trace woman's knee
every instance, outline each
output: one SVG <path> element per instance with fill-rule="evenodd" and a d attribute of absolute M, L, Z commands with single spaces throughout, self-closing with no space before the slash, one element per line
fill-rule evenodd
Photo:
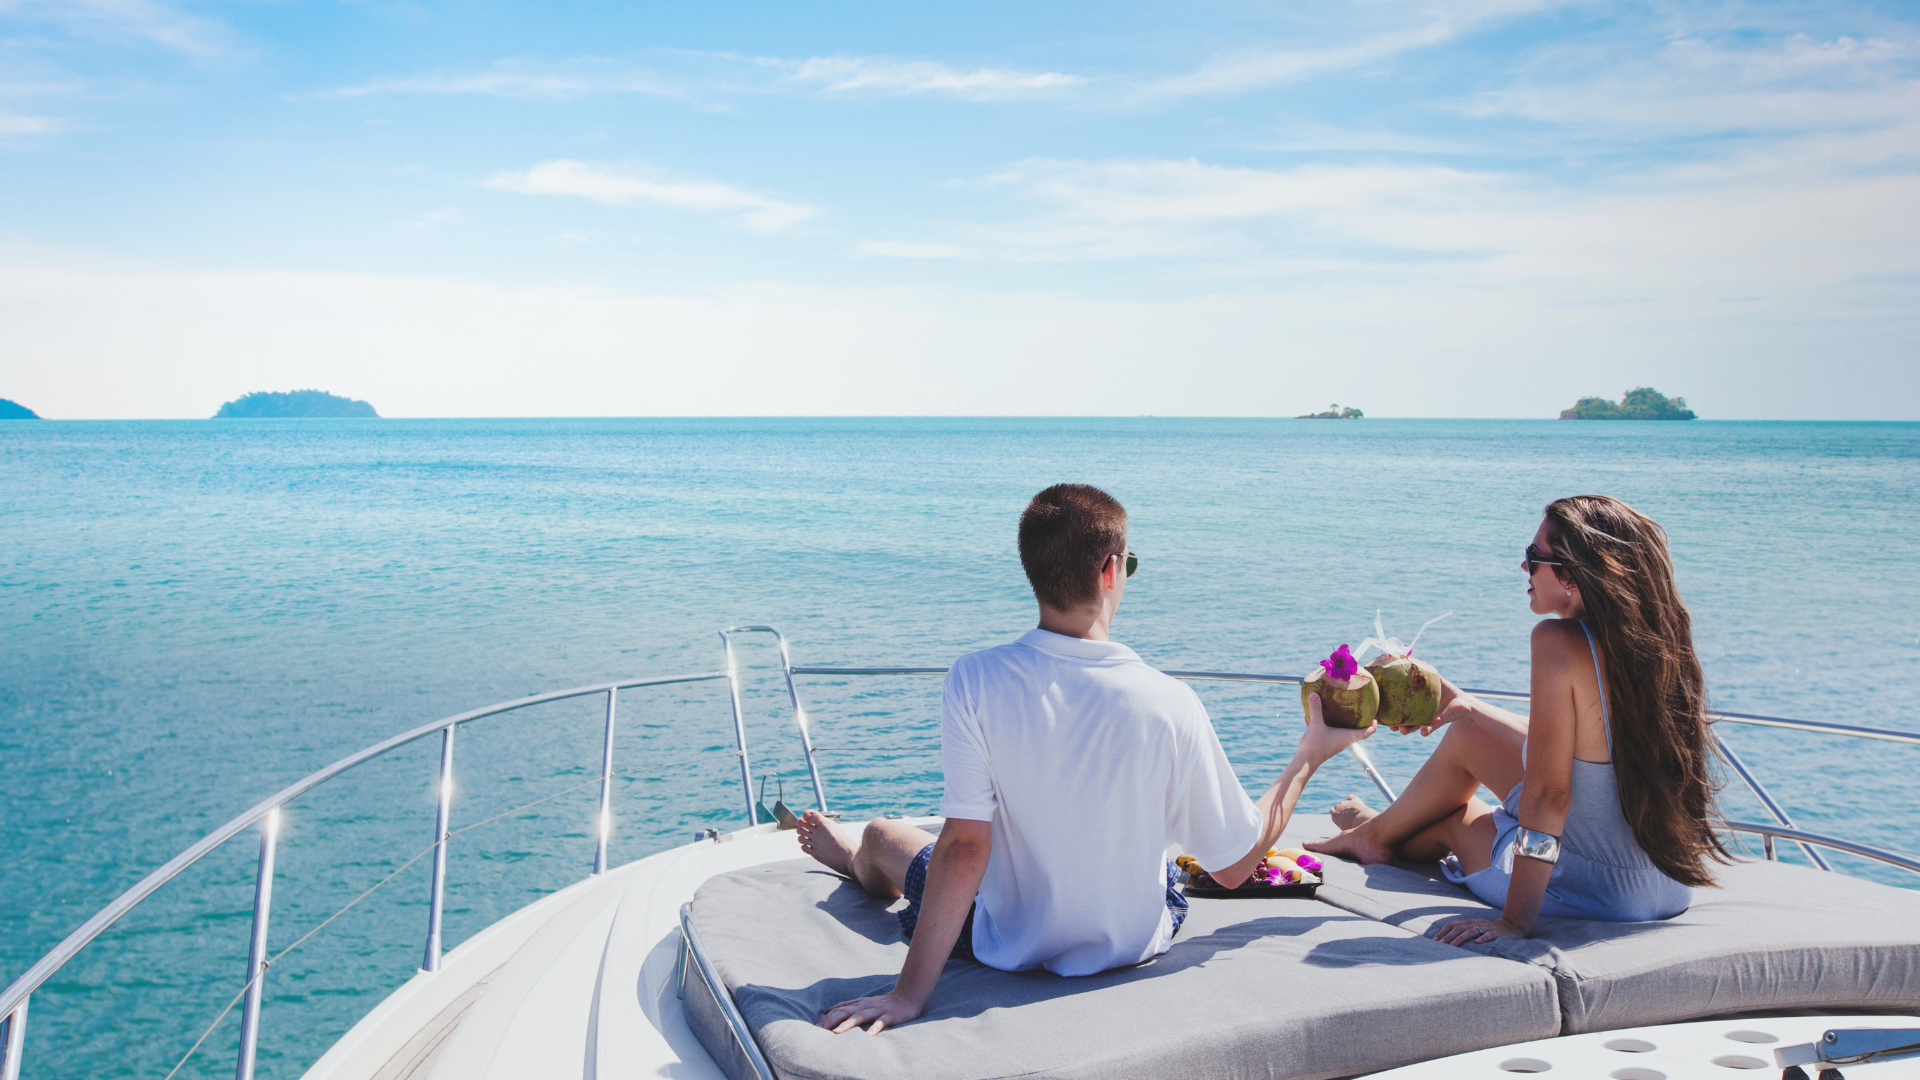
<path fill-rule="evenodd" d="M 1476 773 L 1481 773 L 1488 767 L 1504 769 L 1510 765 L 1517 766 L 1520 760 L 1520 753 L 1503 740 L 1470 721 L 1461 721 L 1448 725 L 1441 750 L 1449 752 L 1456 760 L 1466 764 Z"/>
<path fill-rule="evenodd" d="M 1485 752 L 1491 744 L 1498 745 L 1498 740 L 1471 720 L 1462 720 L 1449 724 L 1445 729 L 1442 749 L 1450 749 L 1456 753 L 1464 753 L 1476 756 Z"/>

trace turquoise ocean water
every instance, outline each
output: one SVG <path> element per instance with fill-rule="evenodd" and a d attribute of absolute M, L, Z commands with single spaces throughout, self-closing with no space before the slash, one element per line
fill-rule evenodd
<path fill-rule="evenodd" d="M 1141 561 L 1115 632 L 1158 666 L 1302 674 L 1332 646 L 1368 635 L 1377 608 L 1400 635 L 1447 610 L 1418 650 L 1462 684 L 1525 689 L 1529 625 L 1518 557 L 1548 499 L 1586 491 L 1622 496 L 1667 525 L 1715 703 L 1722 708 L 1920 730 L 1920 424 L 1195 420 L 1099 420 L 802 420 L 5 422 L 0 429 L 0 968 L 9 980 L 124 887 L 266 793 L 388 734 L 477 705 L 592 681 L 717 668 L 719 626 L 768 621 L 788 632 L 799 664 L 931 665 L 1020 634 L 1034 618 L 1012 545 L 1017 512 L 1036 489 L 1064 478 L 1101 484 L 1127 503 Z M 114 928 L 35 996 L 27 1076 L 163 1077 L 241 986 L 256 844 L 250 832 L 206 860 Z M 454 826 L 505 814 L 452 845 L 447 945 L 590 869 L 593 787 L 506 814 L 596 775 L 599 703 L 547 705 L 462 731 Z M 418 744 L 324 786 L 290 808 L 282 843 L 271 947 L 283 948 L 431 842 L 437 741 Z M 268 980 L 260 1074 L 290 1079 L 418 965 L 425 920 L 425 859 L 276 965 Z M 623 696 L 613 858 L 620 863 L 743 819 L 724 691 L 709 685 Z M 804 680 L 830 797 L 849 814 L 928 811 L 938 800 L 937 679 L 834 680 Z M 1803 824 L 1901 848 L 1918 847 L 1920 750 L 1739 727 L 1727 734 Z M 1268 783 L 1298 730 L 1293 691 L 1202 684 L 1199 689 L 1250 789 Z M 806 786 L 769 648 L 749 639 L 747 703 L 756 770 L 777 774 L 796 805 Z M 230 1015 L 180 1075 L 230 1076 L 237 1024 Z M 1387 735 L 1372 746 L 1385 771 L 1402 783 L 1430 747 Z M 1302 805 L 1315 810 L 1367 782 L 1346 765 L 1317 778 Z M 1729 790 L 1729 816 L 1761 816 L 1751 799 Z M 1847 868 L 1901 885 L 1903 876 L 1848 862 Z"/>

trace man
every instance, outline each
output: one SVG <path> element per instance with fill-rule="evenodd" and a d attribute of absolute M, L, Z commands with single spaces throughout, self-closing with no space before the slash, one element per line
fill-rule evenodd
<path fill-rule="evenodd" d="M 1325 727 L 1316 695 L 1298 752 L 1257 804 L 1249 799 L 1232 771 L 1202 704 L 1187 686 L 1150 668 L 1131 650 L 1109 639 L 1109 628 L 1138 558 L 1128 550 L 1125 508 L 1090 485 L 1060 484 L 1036 494 L 1021 517 L 1018 539 L 1022 564 L 1039 604 L 1039 626 L 1016 642 L 961 657 L 947 676 L 942 699 L 943 827 L 938 837 L 897 821 L 876 818 L 858 837 L 812 810 L 803 817 L 799 839 L 810 855 L 882 899 L 906 896 L 910 907 L 899 916 L 911 943 L 900 977 L 889 992 L 835 1005 L 819 1023 L 837 1033 L 864 1026 L 874 1034 L 920 1016 L 949 957 L 969 958 L 1008 971 L 1042 968 L 1071 977 L 1142 962 L 1167 951 L 1186 911 L 1186 900 L 1173 888 L 1164 852 L 1175 844 L 1229 888 L 1243 884 L 1280 834 L 1306 781 L 1318 766 L 1368 733 Z"/>

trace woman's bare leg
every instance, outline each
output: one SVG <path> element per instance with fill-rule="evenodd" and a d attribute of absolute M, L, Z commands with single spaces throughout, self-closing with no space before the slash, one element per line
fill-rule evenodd
<path fill-rule="evenodd" d="M 1468 808 L 1482 784 L 1497 792 L 1507 792 L 1523 778 L 1523 764 L 1519 753 L 1469 720 L 1448 725 L 1442 742 L 1398 799 L 1384 809 L 1336 837 L 1306 845 L 1316 852 L 1354 858 L 1363 863 L 1391 862 L 1404 844 L 1444 821 L 1458 817 L 1464 825 Z"/>
<path fill-rule="evenodd" d="M 1399 846 L 1399 856 L 1410 861 L 1437 862 L 1449 854 L 1456 856 L 1463 872 L 1470 874 L 1490 866 L 1496 830 L 1491 807 L 1474 797 L 1458 811 L 1429 826 Z"/>
<path fill-rule="evenodd" d="M 1331 815 L 1334 824 L 1343 832 L 1357 827 L 1379 813 L 1367 806 L 1360 796 L 1351 793 L 1332 808 Z"/>

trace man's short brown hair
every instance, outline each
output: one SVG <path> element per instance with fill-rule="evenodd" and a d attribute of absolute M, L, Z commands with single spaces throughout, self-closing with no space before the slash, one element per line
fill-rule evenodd
<path fill-rule="evenodd" d="M 1086 484 L 1054 484 L 1033 497 L 1020 519 L 1018 541 L 1021 562 L 1038 601 L 1047 608 L 1070 612 L 1098 601 L 1099 576 L 1106 559 L 1116 552 L 1124 552 L 1127 522 L 1125 507 L 1105 492 Z"/>

